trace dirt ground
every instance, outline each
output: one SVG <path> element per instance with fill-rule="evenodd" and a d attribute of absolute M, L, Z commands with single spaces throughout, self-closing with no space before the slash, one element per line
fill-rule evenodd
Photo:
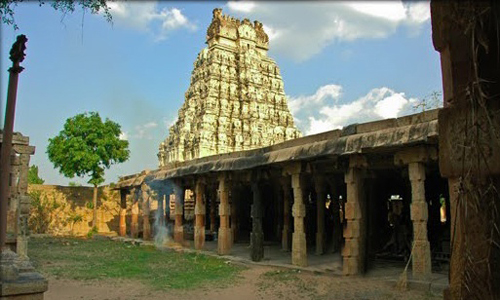
<path fill-rule="evenodd" d="M 279 269 L 279 268 L 260 266 L 248 266 L 238 277 L 235 281 L 225 283 L 223 286 L 208 286 L 188 291 L 182 290 L 156 291 L 148 288 L 139 281 L 110 280 L 102 281 L 79 281 L 53 278 L 49 277 L 49 289 L 44 299 L 65 300 L 79 299 L 92 300 L 165 299 L 191 299 L 195 300 L 206 299 L 228 300 L 236 299 L 240 300 L 267 299 L 302 299 L 379 300 L 405 299 L 412 300 L 433 300 L 442 299 L 442 297 L 425 292 L 412 290 L 400 292 L 386 282 L 371 278 L 351 278 L 328 275 L 323 275 Z"/>

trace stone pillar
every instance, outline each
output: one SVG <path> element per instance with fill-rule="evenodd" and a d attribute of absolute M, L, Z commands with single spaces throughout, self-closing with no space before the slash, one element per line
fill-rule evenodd
<path fill-rule="evenodd" d="M 290 209 L 290 193 L 291 187 L 290 178 L 286 177 L 281 179 L 281 184 L 283 191 L 283 220 L 282 243 L 282 250 L 286 251 L 290 251 L 291 246 L 291 242 Z"/>
<path fill-rule="evenodd" d="M 119 235 L 123 237 L 126 236 L 126 206 L 127 202 L 126 199 L 127 195 L 125 190 L 121 189 L 120 190 L 120 212 L 119 217 L 120 215 L 119 224 Z"/>
<path fill-rule="evenodd" d="M 262 224 L 263 211 L 262 202 L 262 194 L 261 187 L 258 181 L 256 180 L 252 182 L 253 202 L 251 209 L 252 224 L 251 241 L 251 257 L 252 261 L 261 261 L 264 256 L 264 250 L 263 246 L 264 238 Z"/>
<path fill-rule="evenodd" d="M 131 193 L 130 195 L 132 199 L 131 214 L 131 237 L 133 238 L 137 238 L 138 236 L 138 228 L 139 230 L 138 223 L 139 207 L 138 198 L 136 194 L 136 189 L 132 189 Z"/>
<path fill-rule="evenodd" d="M 428 207 L 425 197 L 425 167 L 423 163 L 413 162 L 408 165 L 409 176 L 411 183 L 412 194 L 411 213 L 411 219 L 413 222 L 413 233 L 412 262 L 412 272 L 414 278 L 423 279 L 428 279 L 432 273 L 431 266 L 431 261 L 430 244 L 428 240 L 427 233 Z"/>
<path fill-rule="evenodd" d="M 361 168 L 366 166 L 366 162 L 362 156 L 354 155 L 350 157 L 349 168 L 345 176 L 345 181 L 347 189 L 347 197 L 345 205 L 345 218 L 347 223 L 344 231 L 345 245 L 342 252 L 343 260 L 343 275 L 357 275 L 363 273 L 365 269 L 365 249 L 366 243 L 365 220 L 365 203 L 363 187 L 364 183 Z"/>
<path fill-rule="evenodd" d="M 301 168 L 299 164 L 294 164 L 291 171 L 291 184 L 293 191 L 293 196 L 294 200 L 292 208 L 292 214 L 294 218 L 294 231 L 292 237 L 292 264 L 304 267 L 307 266 L 307 249 L 305 229 L 304 224 L 304 220 L 306 213 L 306 209 L 304 204 L 303 185 L 300 172 Z"/>
<path fill-rule="evenodd" d="M 151 234 L 150 213 L 150 199 L 149 188 L 144 182 L 141 186 L 142 200 L 143 223 L 143 240 L 150 240 L 151 238 Z"/>
<path fill-rule="evenodd" d="M 183 243 L 184 239 L 183 222 L 183 209 L 184 193 L 184 189 L 179 183 L 175 183 L 174 185 L 175 205 L 175 212 L 174 237 L 174 241 L 178 243 Z"/>
<path fill-rule="evenodd" d="M 235 187 L 234 186 L 231 190 L 230 205 L 230 217 L 231 237 L 231 241 L 233 245 L 236 240 L 237 232 L 238 228 L 237 211 L 236 212 L 237 207 L 237 203 L 239 200 L 239 189 Z"/>
<path fill-rule="evenodd" d="M 226 174 L 221 174 L 219 178 L 219 198 L 220 200 L 219 209 L 220 225 L 218 233 L 218 255 L 225 255 L 230 253 L 232 241 L 231 240 L 231 231 L 229 222 L 230 212 L 229 195 L 229 191 L 228 180 Z"/>
<path fill-rule="evenodd" d="M 212 187 L 212 191 L 210 193 L 210 231 L 213 235 L 216 231 L 216 215 L 217 195 L 217 189 L 214 187 Z"/>
<path fill-rule="evenodd" d="M 204 248 L 205 238 L 205 213 L 206 209 L 205 204 L 205 185 L 200 178 L 196 181 L 195 192 L 196 201 L 195 206 L 195 220 L 194 239 L 195 249 L 200 250 Z"/>
<path fill-rule="evenodd" d="M 316 176 L 314 180 L 315 180 L 315 187 L 317 202 L 317 221 L 316 244 L 316 254 L 320 255 L 324 253 L 325 243 L 325 207 L 326 189 L 324 177 L 320 176 Z"/>

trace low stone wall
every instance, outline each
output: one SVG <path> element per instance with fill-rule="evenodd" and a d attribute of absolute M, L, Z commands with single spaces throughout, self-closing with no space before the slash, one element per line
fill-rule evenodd
<path fill-rule="evenodd" d="M 93 211 L 92 207 L 93 195 L 93 187 L 79 186 L 37 185 L 35 184 L 28 186 L 28 194 L 39 192 L 43 211 L 47 212 L 45 215 L 48 225 L 45 233 L 56 235 L 65 235 L 86 236 L 92 229 L 92 225 Z M 98 188 L 97 217 L 97 229 L 99 233 L 115 235 L 119 232 L 119 228 L 120 197 L 119 192 L 109 189 L 109 185 Z M 33 210 L 37 208 L 32 203 L 32 217 L 36 214 Z"/>

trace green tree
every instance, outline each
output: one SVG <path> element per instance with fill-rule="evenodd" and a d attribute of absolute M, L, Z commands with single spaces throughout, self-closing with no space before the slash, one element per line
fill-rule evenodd
<path fill-rule="evenodd" d="M 107 0 L 56 0 L 54 1 L 50 1 L 50 5 L 56 10 L 60 11 L 64 14 L 73 13 L 76 7 L 80 6 L 84 11 L 89 10 L 92 14 L 96 14 L 103 11 L 104 16 L 108 22 L 112 22 L 112 17 L 109 10 L 109 6 L 107 4 Z M 12 25 L 17 31 L 18 27 L 14 18 L 14 7 L 24 0 L 0 0 L 0 13 L 3 23 L 7 25 Z M 39 5 L 41 6 L 45 4 L 45 1 L 39 0 Z"/>
<path fill-rule="evenodd" d="M 38 166 L 34 165 L 31 165 L 28 171 L 28 183 L 31 184 L 43 184 L 45 181 L 41 178 L 39 177 L 38 173 L 39 171 Z"/>
<path fill-rule="evenodd" d="M 67 119 L 63 129 L 56 137 L 49 139 L 49 144 L 47 148 L 47 152 L 49 159 L 60 172 L 60 173 L 69 178 L 90 176 L 90 180 L 87 182 L 94 186 L 93 202 L 93 217 L 92 226 L 95 227 L 97 218 L 97 189 L 98 185 L 104 182 L 104 170 L 117 163 L 121 163 L 125 161 L 129 158 L 128 141 L 119 138 L 121 132 L 120 125 L 106 118 L 104 123 L 97 112 L 88 112 L 90 113 L 79 114 L 74 117 Z"/>

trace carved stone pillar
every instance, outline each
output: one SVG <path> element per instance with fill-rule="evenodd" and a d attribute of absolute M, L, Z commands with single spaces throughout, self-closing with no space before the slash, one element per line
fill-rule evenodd
<path fill-rule="evenodd" d="M 139 208 L 139 204 L 136 189 L 132 189 L 130 196 L 132 200 L 131 213 L 131 237 L 133 238 L 137 238 L 138 236 L 138 231 L 139 227 L 138 222 Z"/>
<path fill-rule="evenodd" d="M 251 209 L 252 224 L 251 241 L 251 257 L 252 261 L 261 261 L 264 256 L 264 250 L 263 246 L 264 238 L 262 224 L 263 209 L 262 204 L 262 194 L 261 187 L 258 181 L 256 180 L 252 182 L 253 202 Z"/>
<path fill-rule="evenodd" d="M 236 211 L 239 199 L 239 189 L 235 187 L 233 187 L 231 191 L 230 204 L 230 210 L 231 210 L 230 214 L 230 218 L 231 226 L 230 224 L 231 230 L 231 240 L 233 245 L 236 240 L 238 226 L 237 211 Z"/>
<path fill-rule="evenodd" d="M 121 189 L 120 190 L 120 208 L 119 231 L 119 235 L 123 237 L 126 236 L 126 206 L 127 202 L 126 199 L 127 195 L 125 190 Z"/>
<path fill-rule="evenodd" d="M 316 244 L 316 254 L 320 255 L 324 253 L 325 243 L 325 207 L 326 189 L 324 177 L 320 176 L 316 176 L 314 180 L 315 180 L 315 187 L 317 202 L 317 221 Z"/>
<path fill-rule="evenodd" d="M 230 253 L 232 241 L 231 240 L 231 231 L 229 221 L 230 214 L 229 193 L 229 187 L 228 180 L 226 174 L 221 174 L 219 178 L 219 198 L 220 200 L 219 209 L 220 225 L 218 233 L 218 255 L 225 255 Z"/>
<path fill-rule="evenodd" d="M 150 240 L 151 238 L 151 234 L 150 213 L 150 201 L 149 188 L 144 182 L 141 186 L 142 200 L 143 223 L 143 240 Z"/>
<path fill-rule="evenodd" d="M 205 204 L 205 185 L 200 178 L 196 181 L 195 192 L 196 201 L 195 206 L 195 220 L 194 239 L 195 249 L 200 250 L 204 248 L 205 238 L 205 213 L 206 209 Z"/>
<path fill-rule="evenodd" d="M 339 198 L 340 194 L 338 188 L 335 178 L 329 181 L 330 187 L 330 193 L 331 199 L 330 208 L 332 211 L 333 222 L 332 227 L 333 225 L 332 232 L 332 249 L 333 253 L 340 251 L 341 247 L 341 242 L 343 233 L 341 219 L 340 220 L 341 212 L 341 207 Z"/>
<path fill-rule="evenodd" d="M 286 251 L 290 251 L 291 246 L 291 242 L 290 209 L 290 199 L 291 183 L 289 177 L 285 177 L 281 179 L 281 184 L 283 191 L 283 220 L 282 243 L 282 250 Z"/>
<path fill-rule="evenodd" d="M 345 204 L 345 218 L 347 223 L 344 231 L 345 245 L 342 252 L 343 260 L 343 275 L 355 275 L 363 273 L 365 268 L 365 248 L 366 244 L 365 215 L 364 182 L 363 176 L 361 168 L 366 166 L 366 162 L 364 158 L 360 156 L 354 155 L 350 157 L 349 168 L 345 176 L 345 181 L 347 189 L 347 200 Z"/>
<path fill-rule="evenodd" d="M 288 165 L 287 173 L 291 175 L 291 184 L 293 191 L 293 196 L 294 200 L 292 208 L 292 214 L 294 218 L 294 231 L 292 237 L 292 264 L 304 267 L 307 266 L 307 249 L 305 228 L 304 224 L 304 220 L 306 213 L 306 209 L 304 204 L 303 187 L 303 183 L 301 179 L 301 165 L 298 163 Z"/>
<path fill-rule="evenodd" d="M 430 160 L 434 160 L 438 157 L 435 148 L 418 147 L 413 148 L 409 148 L 399 152 L 395 156 L 395 164 L 406 164 L 408 167 L 409 177 L 411 184 L 412 199 L 411 208 L 411 219 L 413 223 L 413 230 L 412 263 L 412 270 L 414 278 L 423 279 L 428 279 L 432 273 L 431 268 L 431 261 L 430 244 L 428 240 L 427 233 L 428 207 L 425 197 L 425 167 L 424 163 Z"/>
<path fill-rule="evenodd" d="M 210 193 L 210 231 L 213 235 L 216 231 L 216 215 L 217 197 L 217 188 L 216 188 L 212 186 L 212 190 Z"/>
<path fill-rule="evenodd" d="M 431 261 L 430 244 L 428 240 L 427 233 L 428 207 L 425 197 L 425 167 L 423 163 L 413 162 L 408 165 L 409 176 L 411 183 L 412 193 L 411 214 L 411 218 L 413 222 L 413 228 L 414 234 L 413 245 L 412 272 L 414 278 L 425 279 L 429 278 L 432 272 L 431 267 Z"/>
<path fill-rule="evenodd" d="M 174 235 L 174 241 L 178 243 L 183 243 L 184 239 L 183 220 L 183 211 L 184 193 L 184 189 L 179 183 L 175 183 L 174 185 L 175 205 L 175 214 Z"/>

